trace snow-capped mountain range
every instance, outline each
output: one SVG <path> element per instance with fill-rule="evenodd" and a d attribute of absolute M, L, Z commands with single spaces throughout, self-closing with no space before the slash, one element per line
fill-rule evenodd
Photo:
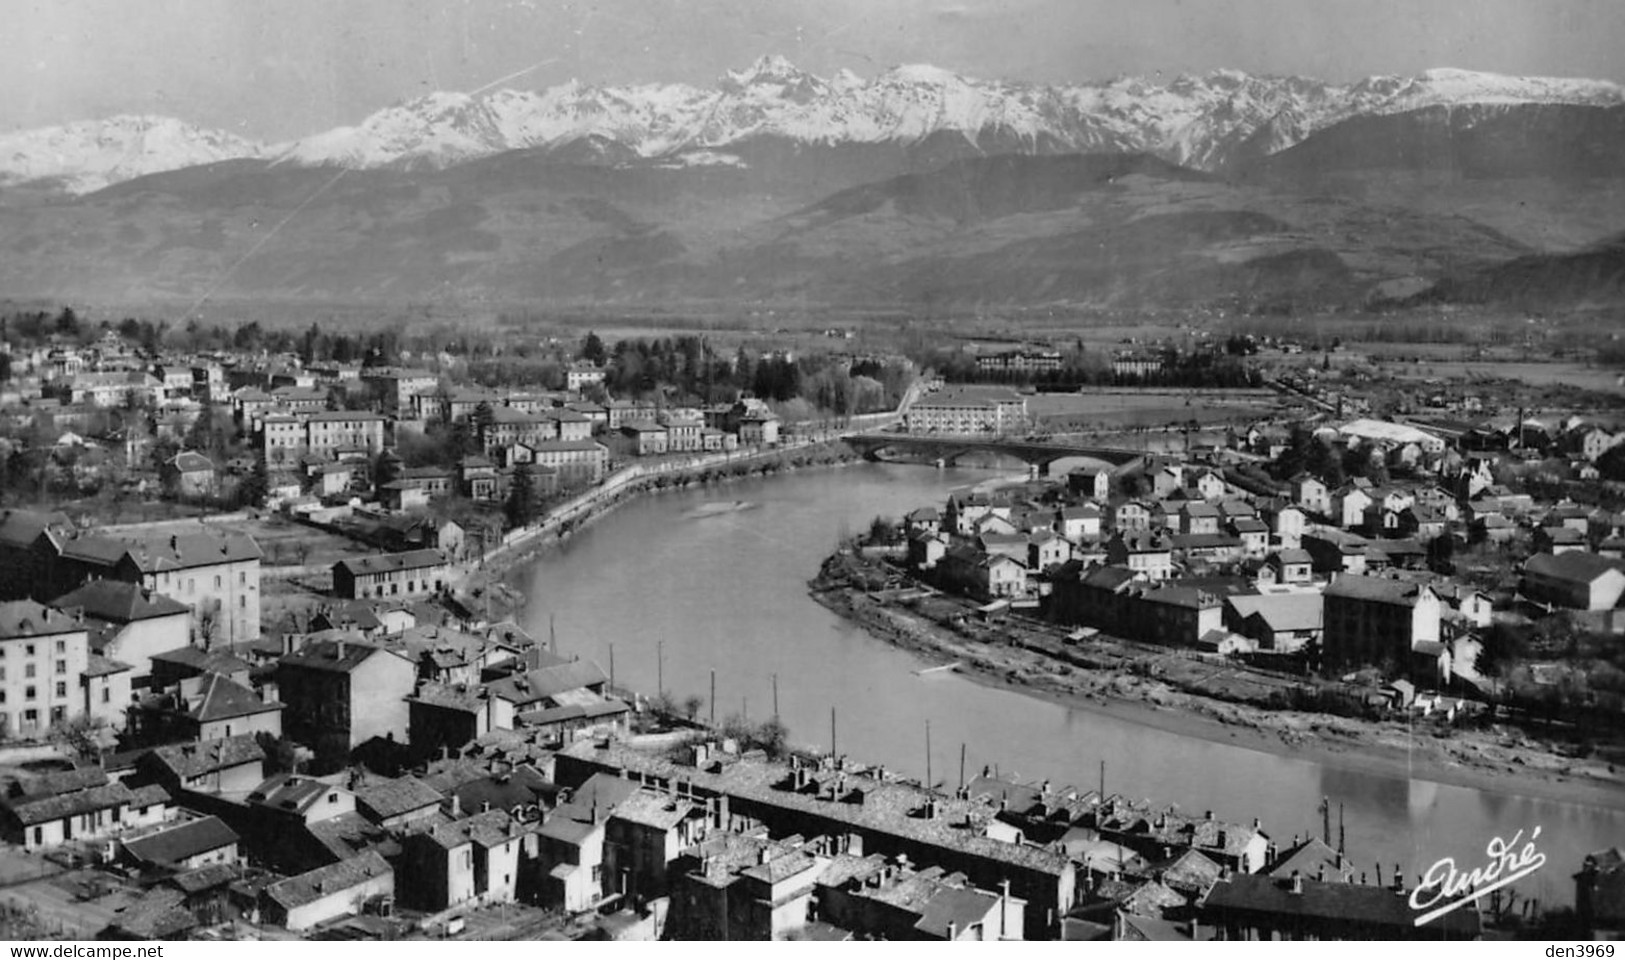
<path fill-rule="evenodd" d="M 712 89 L 683 84 L 597 86 L 571 82 L 539 92 L 501 88 L 483 94 L 435 93 L 378 111 L 360 123 L 283 144 L 264 144 L 168 118 L 122 116 L 0 136 L 0 184 L 51 179 L 78 194 L 142 175 L 228 159 L 255 158 L 281 163 L 367 168 L 419 164 L 446 166 L 515 149 L 554 149 L 581 144 L 611 158 L 704 164 L 741 162 L 728 148 L 760 137 L 823 145 L 918 142 L 930 136 L 957 135 L 972 143 L 1025 152 L 1144 151 L 1178 164 L 1214 171 L 1240 158 L 1277 153 L 1328 127 L 1355 116 L 1399 113 L 1435 106 L 1554 104 L 1609 106 L 1625 104 L 1625 88 L 1613 82 L 1577 79 L 1521 78 L 1449 69 L 1431 70 L 1416 77 L 1379 76 L 1344 85 L 1297 77 L 1263 77 L 1227 70 L 1163 81 L 1137 77 L 1073 85 L 974 80 L 930 65 L 902 65 L 866 79 L 846 70 L 826 79 L 801 70 L 781 57 L 763 57 L 745 71 L 727 73 Z"/>

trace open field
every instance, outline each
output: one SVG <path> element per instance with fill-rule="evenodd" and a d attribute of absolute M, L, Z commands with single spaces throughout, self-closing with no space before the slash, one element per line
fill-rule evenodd
<path fill-rule="evenodd" d="M 1194 420 L 1203 424 L 1256 419 L 1276 409 L 1279 403 L 1273 398 L 1242 397 L 1218 399 L 1211 395 L 1193 395 L 1184 401 L 1164 390 L 1140 394 L 1121 393 L 1107 394 L 1047 393 L 1028 396 L 1028 412 L 1043 425 L 1076 424 L 1098 424 L 1133 427 L 1166 425 Z"/>
<path fill-rule="evenodd" d="M 1387 374 L 1408 379 L 1448 379 L 1460 377 L 1470 379 L 1501 379 L 1522 381 L 1532 386 L 1564 385 L 1602 392 L 1625 393 L 1625 374 L 1617 370 L 1567 361 L 1545 362 L 1530 362 L 1439 360 L 1429 360 L 1413 363 L 1381 363 L 1381 369 Z"/>

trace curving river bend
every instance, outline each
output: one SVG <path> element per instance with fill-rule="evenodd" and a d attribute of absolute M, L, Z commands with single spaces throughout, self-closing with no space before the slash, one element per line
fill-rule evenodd
<path fill-rule="evenodd" d="M 779 711 L 795 743 L 829 747 L 831 706 L 836 709 L 839 751 L 916 776 L 925 776 L 925 724 L 931 724 L 933 778 L 957 781 L 960 745 L 965 743 L 971 772 L 988 764 L 1023 777 L 1094 788 L 1104 759 L 1107 789 L 1241 822 L 1257 818 L 1283 846 L 1296 834 L 1320 830 L 1320 797 L 1344 804 L 1348 851 L 1362 870 L 1381 862 L 1384 879 L 1399 862 L 1412 878 L 1440 857 L 1453 856 L 1466 868 L 1482 864 L 1487 840 L 1540 826 L 1548 864 L 1515 888 L 1546 903 L 1573 903 L 1573 875 L 1585 853 L 1625 842 L 1625 796 L 1615 808 L 1559 802 L 1433 783 L 1419 770 L 1412 779 L 1379 776 L 1192 738 L 986 686 L 949 672 L 917 676 L 923 663 L 842 620 L 809 598 L 806 584 L 843 534 L 861 531 L 876 514 L 898 516 L 925 503 L 940 504 L 949 489 L 990 478 L 990 472 L 868 464 L 636 499 L 510 573 L 508 580 L 528 598 L 519 620 L 538 639 L 554 630 L 560 653 L 592 658 L 608 669 L 612 643 L 616 683 L 652 693 L 659 677 L 673 696 L 707 695 L 711 669 L 717 671 L 717 718 L 742 711 L 757 719 L 773 712 L 773 674 L 778 676 Z"/>

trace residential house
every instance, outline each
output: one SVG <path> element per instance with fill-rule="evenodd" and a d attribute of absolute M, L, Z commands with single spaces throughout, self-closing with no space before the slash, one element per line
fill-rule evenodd
<path fill-rule="evenodd" d="M 264 778 L 265 753 L 253 735 L 241 734 L 215 740 L 174 744 L 152 748 L 138 761 L 141 775 L 162 785 L 173 794 L 189 793 L 243 800 Z"/>
<path fill-rule="evenodd" d="M 177 872 L 221 864 L 235 864 L 239 858 L 239 835 L 216 816 L 203 816 L 122 840 L 120 846 L 124 855 L 140 866 L 161 868 Z"/>
<path fill-rule="evenodd" d="M 1125 568 L 1152 581 L 1164 580 L 1172 575 L 1172 545 L 1170 540 L 1159 534 L 1131 534 L 1117 533 L 1107 541 L 1107 563 Z"/>
<path fill-rule="evenodd" d="M 0 683 L 0 737 L 32 739 L 42 737 L 86 712 L 85 693 L 81 686 L 91 658 L 88 628 L 82 617 L 69 615 L 29 600 L 0 602 Z"/>
<path fill-rule="evenodd" d="M 617 808 L 639 790 L 639 785 L 631 780 L 599 774 L 590 777 L 572 794 L 571 799 L 554 810 L 538 831 L 538 865 L 542 875 L 541 902 L 575 912 L 587 909 L 616 888 L 620 878 L 606 878 L 604 873 L 607 821 Z"/>
<path fill-rule="evenodd" d="M 826 861 L 807 850 L 757 834 L 713 833 L 672 864 L 671 912 L 668 916 L 668 933 L 677 939 L 774 941 L 803 928 L 809 919 L 813 893 Z"/>
<path fill-rule="evenodd" d="M 1108 498 L 1110 489 L 1110 470 L 1099 467 L 1078 467 L 1068 472 L 1067 481 L 1069 491 L 1085 498 L 1103 502 Z"/>
<path fill-rule="evenodd" d="M 1290 480 L 1290 494 L 1293 500 L 1298 506 L 1311 513 L 1319 515 L 1331 514 L 1332 502 L 1327 486 L 1319 479 L 1307 474 L 1301 474 Z"/>
<path fill-rule="evenodd" d="M 1240 518 L 1229 521 L 1229 533 L 1241 541 L 1243 556 L 1251 558 L 1263 558 L 1268 551 L 1270 539 L 1269 527 L 1260 519 Z"/>
<path fill-rule="evenodd" d="M 1357 485 L 1349 485 L 1340 489 L 1332 496 L 1330 513 L 1332 518 L 1337 525 L 1347 530 L 1360 526 L 1364 520 L 1366 511 L 1373 504 L 1373 499 L 1366 490 Z"/>
<path fill-rule="evenodd" d="M 665 427 L 650 421 L 632 421 L 621 424 L 620 431 L 632 441 L 634 453 L 638 456 L 654 456 L 663 455 L 668 452 L 669 436 Z"/>
<path fill-rule="evenodd" d="M 201 497 L 213 495 L 216 491 L 216 474 L 215 465 L 208 457 L 194 451 L 182 451 L 164 462 L 160 470 L 160 477 L 170 495 L 177 497 Z"/>
<path fill-rule="evenodd" d="M 1150 509 L 1143 503 L 1138 501 L 1131 500 L 1122 502 L 1112 507 L 1112 528 L 1118 532 L 1143 531 L 1150 529 L 1151 523 Z"/>
<path fill-rule="evenodd" d="M 321 765 L 342 764 L 353 750 L 375 738 L 406 745 L 409 728 L 408 698 L 416 687 L 416 665 L 407 657 L 358 640 L 312 639 L 298 651 L 281 659 L 276 675 L 280 696 L 286 707 L 282 720 L 287 737 L 314 749 Z"/>
<path fill-rule="evenodd" d="M 29 851 L 49 849 L 70 841 L 95 840 L 116 834 L 129 826 L 132 802 L 136 799 L 135 793 L 122 782 L 108 782 L 104 773 L 98 782 L 63 790 L 15 795 L 0 801 L 0 839 Z M 149 798 L 148 803 L 157 802 L 155 798 Z"/>
<path fill-rule="evenodd" d="M 146 688 L 152 672 L 152 656 L 184 647 L 190 642 L 191 610 L 184 604 L 137 584 L 116 580 L 93 580 L 51 602 L 51 606 L 69 616 L 82 616 L 89 634 L 91 653 L 127 664 L 131 668 L 130 684 L 137 689 Z"/>
<path fill-rule="evenodd" d="M 1226 597 L 1225 619 L 1231 630 L 1257 641 L 1260 649 L 1283 653 L 1293 653 L 1319 642 L 1322 634 L 1324 601 L 1320 594 L 1312 592 L 1256 594 Z"/>
<path fill-rule="evenodd" d="M 1059 508 L 1056 513 L 1055 527 L 1062 537 L 1073 543 L 1098 540 L 1102 533 L 1102 511 L 1096 503 L 1086 503 L 1080 506 L 1068 506 Z"/>
<path fill-rule="evenodd" d="M 1187 534 L 1215 534 L 1219 532 L 1219 510 L 1212 505 L 1201 501 L 1188 501 L 1178 509 L 1178 518 L 1179 532 Z"/>
<path fill-rule="evenodd" d="M 282 880 L 265 887 L 261 895 L 260 909 L 263 922 L 283 927 L 291 932 L 300 932 L 327 921 L 358 913 L 371 900 L 391 901 L 395 894 L 395 874 L 388 862 L 376 851 L 369 850 L 356 857 L 331 864 Z"/>
<path fill-rule="evenodd" d="M 341 560 L 333 566 L 334 595 L 347 599 L 393 598 L 400 599 L 429 596 L 442 591 L 446 581 L 448 561 L 444 553 L 433 548 L 394 554 L 386 554 Z"/>
<path fill-rule="evenodd" d="M 1533 547 L 1537 553 L 1559 555 L 1571 551 L 1585 551 L 1588 547 L 1588 542 L 1584 533 L 1567 526 L 1542 526 L 1536 528 L 1533 538 Z"/>
<path fill-rule="evenodd" d="M 196 740 L 214 740 L 242 734 L 260 734 L 281 737 L 283 704 L 263 701 L 253 690 L 234 680 L 215 673 L 204 674 L 184 679 L 171 688 L 153 693 L 132 710 L 132 733 L 139 740 L 154 741 L 175 739 Z"/>
<path fill-rule="evenodd" d="M 1313 580 L 1313 558 L 1308 551 L 1300 549 L 1284 549 L 1270 554 L 1266 559 L 1265 563 L 1275 571 L 1274 579 L 1277 584 L 1307 584 Z"/>
<path fill-rule="evenodd" d="M 1312 533 L 1306 533 L 1302 539 L 1302 549 L 1311 556 L 1314 572 L 1326 574 L 1362 574 L 1366 572 L 1368 559 L 1367 554 L 1368 542 L 1362 537 L 1328 528 L 1321 528 Z"/>

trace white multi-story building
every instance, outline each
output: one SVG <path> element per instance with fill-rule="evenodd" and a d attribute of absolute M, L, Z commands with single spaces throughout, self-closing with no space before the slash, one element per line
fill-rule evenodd
<path fill-rule="evenodd" d="M 1010 389 L 962 388 L 942 392 L 919 400 L 909 409 L 905 419 L 906 429 L 916 433 L 978 434 L 1015 432 L 1025 428 L 1028 419 L 1025 398 Z"/>

